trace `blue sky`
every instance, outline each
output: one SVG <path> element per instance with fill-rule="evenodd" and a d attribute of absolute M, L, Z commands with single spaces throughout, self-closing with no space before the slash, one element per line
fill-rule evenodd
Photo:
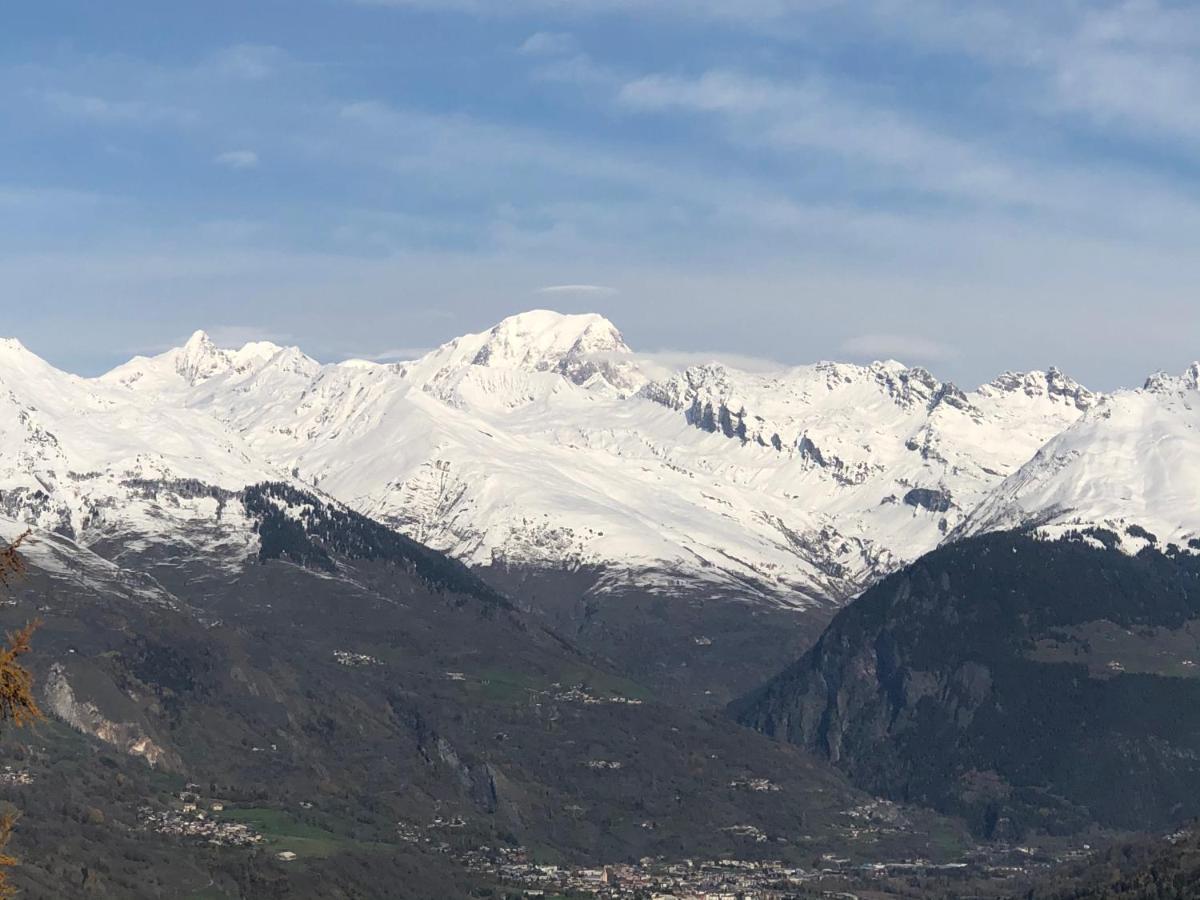
<path fill-rule="evenodd" d="M 277 0 L 190 3 L 46 1 L 6 9 L 0 44 L 0 298 L 7 331 L 59 366 L 88 374 L 179 342 L 200 326 L 227 343 L 261 336 L 299 345 L 322 359 L 401 356 L 531 307 L 602 311 L 637 349 L 686 359 L 720 353 L 791 362 L 895 356 L 971 386 L 1007 368 L 1058 366 L 1100 388 L 1136 383 L 1156 368 L 1178 370 L 1200 355 L 1200 103 L 1200 6 L 1159 2 L 972 2 L 968 0 Z"/>

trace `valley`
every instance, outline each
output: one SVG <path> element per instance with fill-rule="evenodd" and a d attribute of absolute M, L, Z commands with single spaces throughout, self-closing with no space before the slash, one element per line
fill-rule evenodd
<path fill-rule="evenodd" d="M 8 733 L 14 802 L 28 814 L 15 839 L 26 896 L 154 897 L 369 896 L 399 878 L 410 896 L 504 896 L 507 890 L 630 896 L 654 889 L 698 896 L 740 890 L 766 896 L 899 895 L 918 883 L 925 896 L 1003 896 L 1130 833 L 1164 832 L 1194 815 L 1196 735 L 1185 710 L 1194 704 L 1200 513 L 1190 504 L 1195 378 L 1153 376 L 1142 389 L 1097 395 L 1056 370 L 1004 375 L 970 392 L 898 363 L 818 364 L 767 374 L 712 364 L 664 374 L 632 350 L 605 318 L 533 311 L 401 363 L 319 363 L 297 350 L 259 342 L 228 351 L 200 332 L 184 346 L 89 379 L 58 371 L 12 341 L 0 346 L 0 532 L 9 541 L 29 527 L 28 572 L 0 604 L 0 626 L 41 620 L 32 668 L 49 721 L 41 733 Z"/>

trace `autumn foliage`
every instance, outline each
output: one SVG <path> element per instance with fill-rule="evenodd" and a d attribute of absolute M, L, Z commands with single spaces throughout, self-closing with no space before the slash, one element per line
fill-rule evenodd
<path fill-rule="evenodd" d="M 7 636 L 7 644 L 0 652 L 0 722 L 21 726 L 39 719 L 42 715 L 33 695 L 32 675 L 20 662 L 20 657 L 29 652 L 31 638 L 38 624 L 34 622 Z M 18 861 L 5 851 L 17 817 L 15 813 L 0 814 L 0 898 L 13 897 L 15 893 L 7 878 L 7 870 Z M 20 546 L 28 537 L 27 531 L 0 551 L 0 585 L 7 586 L 13 578 L 22 574 L 26 569 L 20 553 Z"/>

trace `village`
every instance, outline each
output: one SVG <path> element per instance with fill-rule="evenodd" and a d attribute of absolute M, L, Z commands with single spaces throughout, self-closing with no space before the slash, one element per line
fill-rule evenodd
<path fill-rule="evenodd" d="M 213 801 L 205 803 L 197 792 L 197 785 L 189 785 L 178 796 L 171 808 L 160 810 L 145 806 L 139 811 L 143 826 L 156 833 L 208 843 L 214 846 L 247 847 L 260 844 L 264 838 L 244 823 L 225 821 L 214 815 L 223 812 L 224 806 L 221 802 Z"/>
<path fill-rule="evenodd" d="M 983 878 L 1001 881 L 1034 873 L 1086 854 L 1088 845 L 1051 852 L 1035 848 L 998 843 L 979 846 L 958 861 L 938 863 L 922 857 L 874 862 L 825 852 L 802 864 L 792 861 L 724 857 L 708 859 L 645 857 L 638 861 L 595 865 L 561 865 L 538 860 L 523 846 L 469 846 L 462 841 L 470 822 L 460 815 L 438 816 L 424 824 L 400 821 L 395 836 L 402 842 L 420 845 L 428 852 L 445 855 L 474 874 L 525 897 L 590 897 L 605 900 L 776 900 L 816 895 L 854 897 L 853 890 L 895 878 Z M 264 844 L 264 837 L 247 824 L 226 819 L 224 802 L 201 797 L 199 786 L 191 784 L 172 798 L 167 808 L 142 807 L 139 814 L 144 827 L 157 833 L 215 846 L 248 848 Z M 875 799 L 844 811 L 850 838 L 908 830 L 910 824 L 896 803 Z M 734 825 L 723 829 L 750 843 L 762 845 L 768 837 L 753 825 Z M 767 779 L 745 778 L 730 785 L 747 791 L 770 792 L 779 789 Z M 286 851 L 275 854 L 283 862 L 295 860 L 297 853 Z M 8 781 L 27 783 L 14 771 Z"/>
<path fill-rule="evenodd" d="M 635 864 L 622 864 L 593 867 L 563 867 L 530 863 L 523 848 L 480 849 L 465 855 L 462 861 L 473 871 L 521 888 L 527 897 L 567 894 L 578 894 L 599 898 L 625 898 L 642 897 L 715 900 L 719 898 L 752 897 L 773 900 L 793 895 L 795 890 L 820 874 L 778 862 L 747 862 L 730 859 L 671 863 L 647 859 Z"/>
<path fill-rule="evenodd" d="M 1046 854 L 1027 847 L 999 846 L 981 850 L 960 862 L 937 864 L 922 858 L 884 862 L 854 862 L 827 853 L 808 868 L 780 861 L 754 861 L 729 858 L 673 861 L 645 858 L 636 863 L 586 867 L 534 864 L 523 848 L 481 848 L 464 854 L 460 859 L 470 870 L 515 887 L 526 897 L 581 896 L 609 900 L 780 900 L 805 896 L 856 897 L 852 890 L 879 884 L 894 878 L 923 878 L 990 879 L 998 883 L 1049 869 L 1067 860 L 1079 858 L 1084 851 L 1073 850 L 1060 854 Z"/>
<path fill-rule="evenodd" d="M 1057 851 L 998 842 L 981 845 L 957 861 L 938 863 L 922 857 L 886 861 L 858 860 L 825 852 L 804 865 L 778 860 L 751 860 L 726 857 L 705 860 L 644 857 L 636 862 L 581 866 L 559 865 L 537 861 L 524 846 L 457 848 L 447 838 L 467 827 L 467 820 L 457 816 L 450 818 L 437 817 L 427 825 L 398 822 L 397 833 L 402 841 L 423 845 L 432 852 L 446 854 L 472 872 L 529 897 L 577 896 L 611 900 L 776 900 L 806 896 L 856 896 L 852 891 L 873 885 L 882 886 L 890 879 L 950 878 L 964 880 L 984 879 L 998 884 L 1044 871 L 1090 853 L 1089 845 L 1065 847 Z M 884 800 L 873 800 L 845 812 L 852 835 L 903 830 L 909 825 L 896 805 Z M 761 833 L 752 826 L 734 826 L 739 836 L 759 844 Z M 741 786 L 748 790 L 769 791 L 771 783 L 755 779 Z"/>

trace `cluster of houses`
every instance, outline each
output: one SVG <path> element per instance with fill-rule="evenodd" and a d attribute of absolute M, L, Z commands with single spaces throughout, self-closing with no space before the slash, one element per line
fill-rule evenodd
<path fill-rule="evenodd" d="M 618 770 L 622 768 L 623 764 L 619 761 L 615 761 L 599 759 L 588 760 L 584 763 L 589 769 L 601 771 L 606 770 Z"/>
<path fill-rule="evenodd" d="M 634 706 L 642 705 L 643 701 L 639 699 L 625 697 L 620 695 L 598 696 L 589 692 L 583 685 L 575 685 L 565 689 L 560 683 L 554 683 L 549 694 L 552 699 L 559 702 L 578 703 L 586 705 L 609 704 L 620 704 Z"/>
<path fill-rule="evenodd" d="M 377 658 L 367 654 L 343 650 L 334 650 L 333 654 L 336 662 L 342 666 L 349 667 L 379 666 L 383 663 Z"/>
<path fill-rule="evenodd" d="M 23 786 L 32 784 L 34 780 L 33 775 L 27 770 L 17 770 L 10 766 L 5 766 L 2 772 L 0 770 L 0 784 L 4 785 Z"/>
<path fill-rule="evenodd" d="M 188 785 L 186 789 L 178 794 L 171 808 L 159 810 L 144 806 L 139 812 L 143 826 L 157 833 L 195 840 L 217 846 L 245 847 L 261 843 L 264 838 L 244 823 L 223 820 L 213 815 L 223 812 L 224 806 L 221 802 L 211 801 L 205 804 L 196 789 L 197 785 Z"/>
<path fill-rule="evenodd" d="M 464 861 L 471 870 L 522 888 L 526 896 L 534 897 L 568 893 L 580 893 L 607 900 L 620 898 L 651 897 L 657 900 L 774 900 L 792 896 L 804 884 L 823 874 L 779 862 L 756 862 L 731 859 L 669 863 L 647 858 L 635 864 L 623 864 L 594 867 L 564 867 L 532 863 L 522 848 L 483 848 L 467 853 Z"/>
<path fill-rule="evenodd" d="M 262 842 L 262 836 L 243 823 L 225 821 L 205 815 L 203 810 L 186 811 L 173 809 L 163 810 L 144 808 L 141 810 L 143 826 L 158 833 L 197 840 L 217 846 L 249 846 Z"/>
<path fill-rule="evenodd" d="M 548 897 L 563 894 L 580 894 L 603 900 L 628 900 L 645 897 L 654 900 L 786 900 L 806 891 L 838 897 L 848 884 L 861 886 L 893 878 L 982 876 L 1004 879 L 1040 871 L 1087 854 L 1082 848 L 1047 855 L 1029 848 L 997 847 L 972 860 L 938 864 L 925 859 L 855 864 L 848 859 L 825 853 L 810 869 L 784 862 L 730 859 L 672 862 L 647 857 L 637 863 L 588 867 L 570 867 L 534 863 L 523 848 L 483 848 L 465 853 L 460 860 L 472 871 L 519 888 L 526 897 Z"/>
<path fill-rule="evenodd" d="M 736 779 L 730 782 L 730 787 L 736 789 L 744 790 L 752 792 L 781 792 L 781 787 L 765 778 L 753 777 Z"/>

